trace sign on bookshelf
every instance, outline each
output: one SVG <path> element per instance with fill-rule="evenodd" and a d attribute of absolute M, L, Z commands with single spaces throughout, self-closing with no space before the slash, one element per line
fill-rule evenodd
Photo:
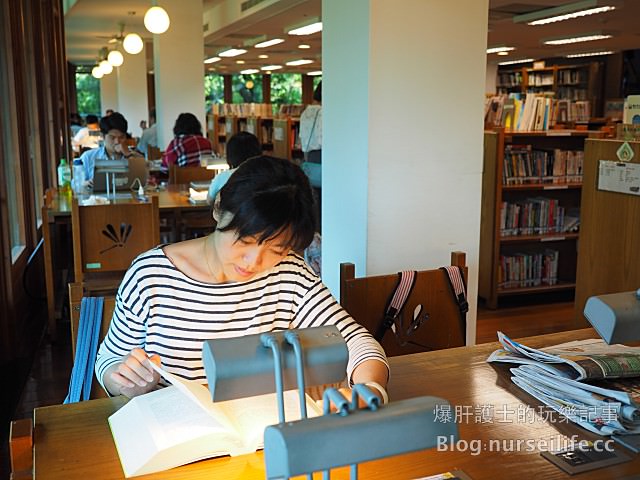
<path fill-rule="evenodd" d="M 640 164 L 636 163 L 627 163 L 604 160 L 600 160 L 598 171 L 598 189 L 601 190 L 640 196 Z"/>

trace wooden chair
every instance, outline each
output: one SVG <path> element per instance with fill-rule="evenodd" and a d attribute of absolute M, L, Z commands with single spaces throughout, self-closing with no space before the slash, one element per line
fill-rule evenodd
<path fill-rule="evenodd" d="M 72 227 L 73 249 L 75 282 L 84 284 L 85 292 L 115 292 L 126 270 L 137 255 L 159 244 L 160 238 L 158 196 L 151 196 L 151 201 L 147 203 L 133 202 L 87 206 L 79 206 L 75 197 L 72 202 Z"/>
<path fill-rule="evenodd" d="M 387 330 L 382 340 L 381 344 L 388 356 L 392 356 L 460 346 L 464 346 L 466 333 L 462 325 L 460 311 L 451 291 L 446 272 L 442 268 L 417 272 L 415 284 L 401 314 L 405 331 L 413 318 L 413 314 L 418 304 L 422 305 L 422 324 L 409 336 L 398 339 L 391 329 Z M 341 263 L 340 268 L 340 303 L 355 320 L 374 334 L 383 319 L 386 308 L 398 282 L 398 273 L 385 275 L 355 278 L 355 266 L 351 263 Z M 465 252 L 451 252 L 451 265 L 462 267 L 466 279 L 469 271 L 465 265 Z M 401 347 L 401 340 L 407 340 L 411 342 Z M 423 316 L 428 313 L 428 319 Z"/>
<path fill-rule="evenodd" d="M 84 294 L 84 286 L 80 283 L 71 283 L 68 285 L 69 291 L 70 323 L 72 351 L 72 359 L 75 360 L 75 356 L 81 305 Z M 104 301 L 101 328 L 99 339 L 100 343 L 108 331 L 115 306 L 115 295 L 104 296 Z M 94 375 L 91 391 L 91 398 L 105 398 L 107 395 L 99 384 Z"/>
<path fill-rule="evenodd" d="M 169 173 L 169 184 L 181 185 L 188 185 L 192 182 L 197 181 L 199 182 L 204 181 L 210 181 L 215 175 L 215 170 L 210 170 L 206 168 L 198 166 L 186 167 L 180 167 L 174 164 L 170 166 Z"/>
<path fill-rule="evenodd" d="M 10 425 L 9 438 L 9 448 L 11 475 L 10 480 L 25 480 L 33 478 L 33 422 L 31 418 L 12 421 Z"/>
<path fill-rule="evenodd" d="M 157 147 L 156 147 L 149 145 L 147 147 L 147 158 L 146 158 L 148 161 L 157 160 L 162 158 L 162 154 L 161 150 Z"/>

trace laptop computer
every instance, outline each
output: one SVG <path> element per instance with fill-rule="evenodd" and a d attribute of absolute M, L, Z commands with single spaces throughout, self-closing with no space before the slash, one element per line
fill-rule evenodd
<path fill-rule="evenodd" d="M 94 172 L 93 185 L 93 193 L 102 193 L 113 190 L 115 184 L 115 191 L 129 191 L 133 188 L 135 189 L 140 185 L 134 180 L 138 179 L 144 187 L 146 183 L 148 175 L 148 170 L 145 158 L 133 156 L 128 159 L 114 160 L 96 160 Z M 107 181 L 109 181 L 109 187 L 107 190 Z"/>

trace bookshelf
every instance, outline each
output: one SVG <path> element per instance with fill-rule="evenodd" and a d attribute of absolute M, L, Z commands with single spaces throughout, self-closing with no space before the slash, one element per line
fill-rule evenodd
<path fill-rule="evenodd" d="M 225 152 L 226 141 L 236 132 L 236 123 L 233 116 L 229 115 L 222 115 L 212 114 L 207 120 L 207 135 L 218 155 L 224 156 Z"/>
<path fill-rule="evenodd" d="M 575 296 L 575 328 L 582 328 L 587 325 L 583 312 L 586 301 L 590 296 L 636 290 L 640 285 L 640 250 L 637 243 L 640 238 L 640 196 L 598 189 L 598 172 L 600 160 L 618 161 L 616 152 L 623 145 L 624 140 L 588 139 L 585 144 L 584 185 L 581 199 L 584 219 L 581 230 L 580 250 L 578 254 L 577 281 Z M 628 141 L 635 155 L 627 163 L 640 163 L 640 142 Z"/>
<path fill-rule="evenodd" d="M 299 127 L 300 123 L 299 118 L 288 117 L 273 119 L 273 156 L 284 158 L 291 160 L 304 158 L 299 142 Z"/>
<path fill-rule="evenodd" d="M 497 308 L 499 300 L 503 296 L 573 290 L 576 284 L 577 243 L 579 237 L 582 167 L 585 138 L 601 135 L 597 132 L 570 130 L 554 130 L 546 132 L 512 132 L 499 128 L 485 132 L 479 275 L 479 294 L 490 308 Z"/>

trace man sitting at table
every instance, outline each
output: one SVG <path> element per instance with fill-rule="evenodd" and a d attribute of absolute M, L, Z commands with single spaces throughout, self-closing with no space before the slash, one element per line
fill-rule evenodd
<path fill-rule="evenodd" d="M 83 153 L 80 159 L 82 160 L 85 172 L 85 178 L 88 185 L 92 187 L 94 175 L 96 160 L 118 160 L 127 159 L 134 155 L 141 156 L 137 151 L 129 149 L 126 142 L 127 136 L 128 122 L 120 112 L 115 112 L 110 115 L 103 117 L 100 121 L 100 129 L 104 137 L 104 146 Z"/>

